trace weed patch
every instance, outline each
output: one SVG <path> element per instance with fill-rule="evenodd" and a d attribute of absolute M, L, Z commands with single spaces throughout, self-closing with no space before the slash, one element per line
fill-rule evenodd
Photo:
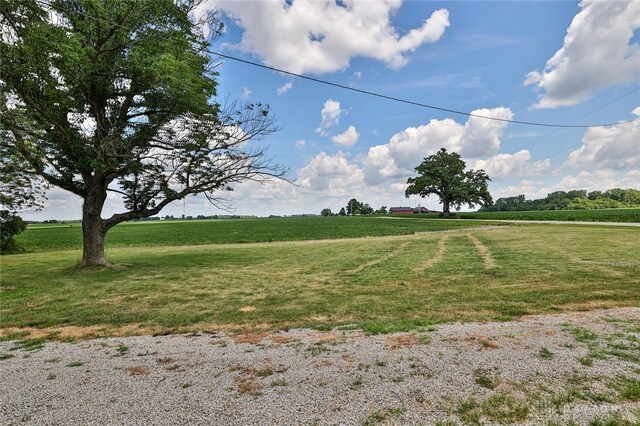
<path fill-rule="evenodd" d="M 129 373 L 130 375 L 135 376 L 140 375 L 145 376 L 150 374 L 150 370 L 147 368 L 143 366 L 131 366 L 126 369 Z"/>

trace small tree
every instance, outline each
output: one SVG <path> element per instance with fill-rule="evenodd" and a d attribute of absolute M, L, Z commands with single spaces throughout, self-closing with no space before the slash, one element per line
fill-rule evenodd
<path fill-rule="evenodd" d="M 450 217 L 450 211 L 451 205 L 458 210 L 464 203 L 473 208 L 476 204 L 483 206 L 492 204 L 492 199 L 488 189 L 489 176 L 482 170 L 475 171 L 473 170 L 465 171 L 466 164 L 461 158 L 459 154 L 454 152 L 448 153 L 445 148 L 441 148 L 436 154 L 426 157 L 420 165 L 415 168 L 418 176 L 410 178 L 406 181 L 409 185 L 404 196 L 418 195 L 424 197 L 433 194 L 438 196 L 443 206 L 443 217 Z"/>
<path fill-rule="evenodd" d="M 344 207 L 342 207 L 339 212 L 339 215 L 342 216 L 346 216 L 347 214 Z"/>
<path fill-rule="evenodd" d="M 361 205 L 360 213 L 366 215 L 375 213 L 372 207 L 368 204 L 365 203 Z"/>
<path fill-rule="evenodd" d="M 287 171 L 271 163 L 262 150 L 253 148 L 247 143 L 276 131 L 268 106 L 256 104 L 222 106 L 213 100 L 216 94 L 216 62 L 205 52 L 212 38 L 205 38 L 201 24 L 210 26 L 212 37 L 221 32 L 221 21 L 211 14 L 198 24 L 189 18 L 199 2 L 195 0 L 104 1 L 84 0 L 2 0 L 0 4 L 0 124 L 5 131 L 2 141 L 12 155 L 27 163 L 31 172 L 51 184 L 82 197 L 83 265 L 105 265 L 104 245 L 106 232 L 121 222 L 157 215 L 166 205 L 191 195 L 203 194 L 213 203 L 224 201 L 219 191 L 232 189 L 233 184 L 246 180 L 263 181 L 271 177 L 282 177 Z M 105 219 L 101 215 L 109 191 L 121 194 L 125 210 Z"/>
<path fill-rule="evenodd" d="M 382 206 L 374 213 L 379 214 L 387 214 L 388 212 L 387 208 L 386 206 Z"/>
<path fill-rule="evenodd" d="M 330 208 L 323 208 L 321 212 L 321 216 L 327 217 L 332 215 L 332 212 Z"/>
<path fill-rule="evenodd" d="M 0 210 L 0 254 L 5 254 L 18 252 L 24 250 L 15 241 L 14 237 L 18 234 L 26 229 L 26 225 L 20 217 L 6 210 Z"/>
<path fill-rule="evenodd" d="M 362 209 L 363 205 L 363 204 L 353 197 L 348 203 L 346 207 L 346 212 L 348 215 L 352 215 L 356 214 L 356 211 L 358 211 L 358 215 Z"/>

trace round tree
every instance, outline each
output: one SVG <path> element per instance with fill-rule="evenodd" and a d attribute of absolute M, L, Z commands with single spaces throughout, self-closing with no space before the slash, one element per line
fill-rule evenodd
<path fill-rule="evenodd" d="M 456 152 L 449 153 L 445 148 L 441 148 L 436 154 L 427 157 L 415 169 L 419 176 L 409 178 L 407 182 L 409 184 L 404 196 L 418 195 L 422 197 L 426 197 L 433 194 L 438 196 L 443 206 L 443 217 L 450 217 L 450 207 L 459 208 L 464 204 L 468 204 L 472 209 L 476 204 L 483 206 L 492 204 L 492 199 L 488 189 L 489 176 L 481 169 L 476 171 L 472 170 L 465 171 L 466 164 Z"/>
<path fill-rule="evenodd" d="M 3 145 L 50 185 L 57 186 L 82 197 L 83 265 L 105 265 L 104 240 L 109 229 L 121 222 L 155 215 L 172 202 L 194 194 L 204 194 L 214 203 L 222 199 L 218 191 L 232 188 L 231 184 L 248 179 L 257 180 L 284 176 L 285 170 L 273 165 L 260 149 L 252 149 L 247 142 L 273 132 L 274 122 L 268 108 L 260 104 L 222 106 L 216 102 L 216 62 L 207 53 L 207 46 L 221 28 L 221 23 L 213 14 L 196 23 L 191 17 L 198 1 L 148 0 L 133 1 L 113 0 L 5 0 L 0 2 L 1 32 L 0 51 L 0 124 L 6 132 Z M 123 211 L 108 218 L 101 217 L 108 191 L 120 194 L 123 200 Z M 211 30 L 207 38 L 202 30 L 204 24 Z"/>

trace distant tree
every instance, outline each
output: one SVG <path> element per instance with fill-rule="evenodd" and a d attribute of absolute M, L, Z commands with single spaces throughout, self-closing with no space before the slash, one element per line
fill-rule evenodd
<path fill-rule="evenodd" d="M 330 208 L 323 208 L 321 212 L 321 216 L 327 217 L 332 215 L 332 212 Z"/>
<path fill-rule="evenodd" d="M 191 14 L 200 2 L 196 0 L 110 1 L 76 0 L 2 0 L 0 4 L 0 121 L 3 143 L 10 151 L 10 155 L 28 164 L 30 173 L 39 176 L 48 183 L 80 196 L 83 200 L 82 217 L 83 241 L 82 265 L 105 265 L 104 246 L 106 233 L 118 223 L 157 215 L 165 206 L 191 195 L 202 194 L 214 203 L 224 202 L 219 191 L 231 190 L 233 184 L 247 180 L 263 181 L 272 177 L 282 177 L 287 171 L 272 163 L 262 150 L 253 148 L 247 143 L 276 131 L 275 122 L 267 106 L 258 103 L 222 106 L 213 100 L 216 94 L 216 61 L 206 51 L 212 39 L 222 31 L 222 21 L 214 15 L 205 16 L 205 22 L 194 22 Z M 103 219 L 102 213 L 108 190 L 120 194 L 124 201 L 124 211 Z M 206 38 L 202 29 L 203 23 L 211 29 Z"/>
<path fill-rule="evenodd" d="M 640 190 L 632 189 L 627 189 L 625 192 L 623 200 L 626 203 L 633 205 L 640 205 Z"/>
<path fill-rule="evenodd" d="M 346 216 L 347 214 L 344 207 L 342 207 L 339 212 L 339 215 L 342 216 Z"/>
<path fill-rule="evenodd" d="M 625 190 L 618 188 L 614 188 L 606 191 L 604 195 L 607 199 L 608 198 L 618 201 L 623 201 L 624 199 L 625 194 Z"/>
<path fill-rule="evenodd" d="M 350 215 L 354 215 L 356 211 L 360 212 L 362 209 L 363 204 L 353 197 L 348 203 L 346 207 L 346 213 Z"/>
<path fill-rule="evenodd" d="M 489 176 L 482 170 L 473 170 L 465 171 L 466 164 L 456 152 L 448 153 L 445 148 L 441 148 L 437 153 L 426 158 L 415 169 L 419 176 L 409 178 L 407 182 L 409 185 L 405 192 L 405 196 L 417 195 L 424 197 L 433 194 L 438 196 L 443 206 L 443 217 L 450 217 L 450 209 L 453 205 L 458 210 L 464 203 L 473 208 L 476 204 L 483 206 L 492 204 L 492 199 L 488 189 Z"/>
<path fill-rule="evenodd" d="M 376 209 L 375 214 L 387 214 L 388 212 L 387 208 L 386 206 L 382 206 L 377 210 Z"/>
<path fill-rule="evenodd" d="M 588 193 L 588 199 L 593 200 L 604 197 L 602 191 L 592 191 Z"/>
<path fill-rule="evenodd" d="M 370 205 L 365 203 L 361 205 L 360 214 L 366 215 L 373 214 L 374 212 L 374 210 Z"/>

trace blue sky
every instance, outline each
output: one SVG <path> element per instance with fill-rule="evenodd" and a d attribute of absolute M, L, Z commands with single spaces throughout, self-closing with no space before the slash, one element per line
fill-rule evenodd
<path fill-rule="evenodd" d="M 356 88 L 452 109 L 526 121 L 581 124 L 610 123 L 637 118 L 640 113 L 640 89 L 640 83 L 640 3 L 617 1 L 598 2 L 544 1 L 463 2 L 399 1 L 330 2 L 318 1 L 271 2 L 223 1 L 206 1 L 201 8 L 220 10 L 227 26 L 225 34 L 213 43 L 212 50 Z M 640 124 L 636 123 L 606 127 L 561 130 L 487 121 L 401 104 L 319 84 L 225 59 L 219 67 L 219 98 L 268 103 L 283 129 L 262 141 L 277 162 L 291 168 L 290 178 L 297 183 L 241 184 L 232 194 L 234 213 L 255 215 L 317 213 L 326 206 L 337 212 L 353 196 L 374 206 L 421 205 L 438 210 L 438 199 L 404 199 L 405 182 L 419 162 L 442 146 L 460 152 L 470 168 L 484 168 L 492 178 L 490 189 L 494 198 L 522 194 L 534 199 L 554 190 L 640 187 Z M 59 190 L 52 190 L 45 210 L 27 217 L 72 219 L 80 216 L 79 200 Z M 184 202 L 187 215 L 223 213 L 198 196 Z M 120 210 L 117 198 L 108 201 L 106 214 Z M 182 204 L 168 207 L 162 214 L 182 214 Z"/>

